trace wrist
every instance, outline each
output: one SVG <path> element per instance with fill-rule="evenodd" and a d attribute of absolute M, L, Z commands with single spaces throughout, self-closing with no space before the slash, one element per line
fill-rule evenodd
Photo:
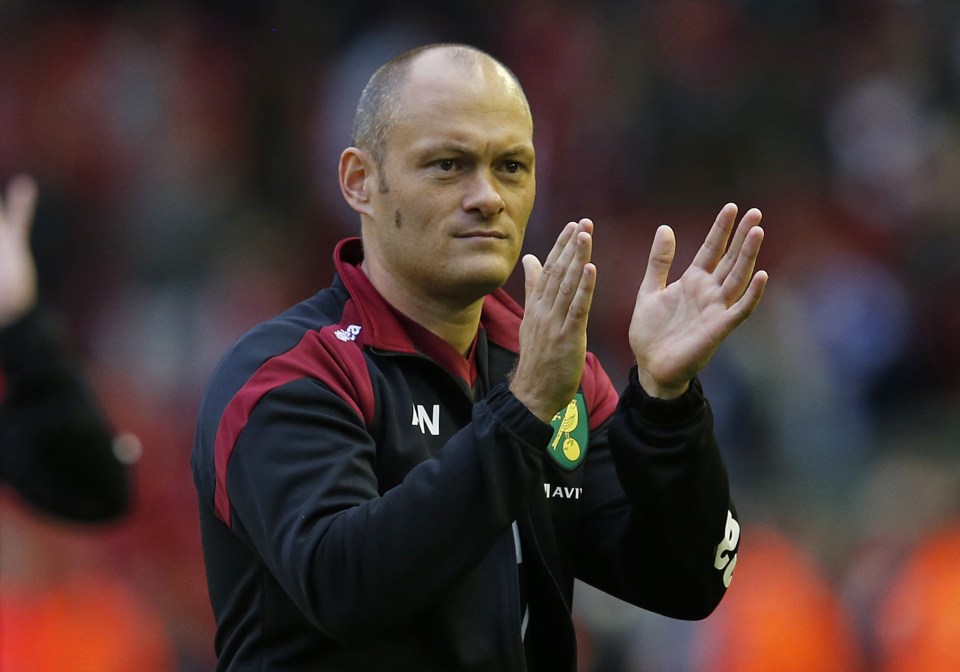
<path fill-rule="evenodd" d="M 649 397 L 666 400 L 675 399 L 683 395 L 690 388 L 690 381 L 688 380 L 678 385 L 665 385 L 658 382 L 647 370 L 643 369 L 637 366 L 637 381 Z"/>
<path fill-rule="evenodd" d="M 509 387 L 510 392 L 526 407 L 529 412 L 543 422 L 549 424 L 557 409 L 551 410 L 541 403 L 535 401 L 536 397 L 527 393 L 522 389 L 518 389 L 512 383 Z"/>

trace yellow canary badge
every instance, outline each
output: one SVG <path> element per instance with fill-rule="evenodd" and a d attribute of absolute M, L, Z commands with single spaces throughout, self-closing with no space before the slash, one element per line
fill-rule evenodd
<path fill-rule="evenodd" d="M 577 468 L 585 456 L 588 438 L 588 420 L 582 393 L 578 393 L 564 409 L 557 413 L 551 421 L 554 433 L 548 446 L 548 452 L 557 464 L 566 470 L 571 471 Z"/>

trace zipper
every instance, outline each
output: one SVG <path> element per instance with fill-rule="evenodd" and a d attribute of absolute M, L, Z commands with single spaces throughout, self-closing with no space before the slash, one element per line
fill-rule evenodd
<path fill-rule="evenodd" d="M 519 579 L 520 581 L 519 568 L 515 551 L 513 559 L 513 579 L 510 591 L 511 597 L 511 605 L 513 633 L 518 643 L 519 657 L 519 669 L 523 672 L 527 672 L 525 645 L 522 636 L 522 616 L 520 608 Z"/>
<path fill-rule="evenodd" d="M 543 569 L 550 579 L 552 586 L 556 591 L 567 614 L 572 612 L 571 605 L 567 601 L 554 574 L 550 569 L 536 535 L 534 532 L 535 528 L 529 506 L 528 504 L 524 509 L 524 514 L 530 530 L 531 542 L 543 564 Z M 576 652 L 576 640 L 574 631 L 573 635 L 574 649 L 574 655 Z M 573 663 L 575 670 L 576 660 L 575 655 Z M 529 600 L 529 588 L 528 590 L 528 602 Z"/>

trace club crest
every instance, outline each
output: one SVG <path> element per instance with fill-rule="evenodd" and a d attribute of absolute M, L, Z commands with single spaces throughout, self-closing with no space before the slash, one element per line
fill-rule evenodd
<path fill-rule="evenodd" d="M 588 419 L 582 393 L 578 393 L 564 409 L 557 413 L 551 421 L 554 433 L 547 447 L 548 453 L 560 467 L 568 471 L 576 469 L 582 461 L 586 453 L 588 438 Z"/>

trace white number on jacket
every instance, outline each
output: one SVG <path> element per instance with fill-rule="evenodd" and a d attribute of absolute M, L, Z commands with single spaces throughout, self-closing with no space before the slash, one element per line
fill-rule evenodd
<path fill-rule="evenodd" d="M 732 517 L 732 512 L 728 511 L 725 534 L 723 539 L 717 548 L 714 565 L 717 570 L 723 570 L 723 579 L 725 587 L 729 587 L 738 557 L 736 551 L 740 536 L 740 524 Z"/>

